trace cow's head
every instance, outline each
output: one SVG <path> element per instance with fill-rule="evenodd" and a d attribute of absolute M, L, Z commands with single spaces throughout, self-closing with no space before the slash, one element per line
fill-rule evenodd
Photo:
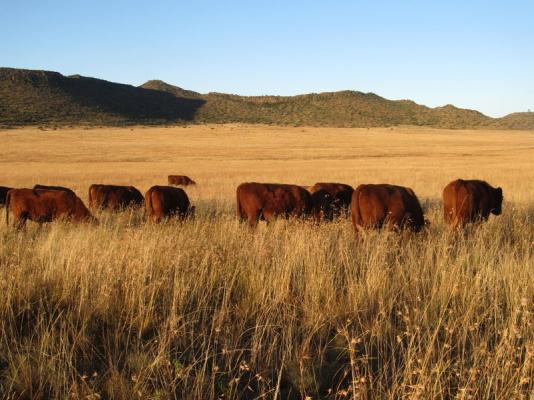
<path fill-rule="evenodd" d="M 334 211 L 338 206 L 335 199 L 327 192 L 322 189 L 317 191 L 312 194 L 312 212 L 315 219 L 319 221 L 322 220 L 333 221 Z"/>
<path fill-rule="evenodd" d="M 495 215 L 499 215 L 502 213 L 502 209 L 503 193 L 502 188 L 499 187 L 499 188 L 493 190 L 493 197 L 492 202 L 493 204 L 491 212 Z"/>

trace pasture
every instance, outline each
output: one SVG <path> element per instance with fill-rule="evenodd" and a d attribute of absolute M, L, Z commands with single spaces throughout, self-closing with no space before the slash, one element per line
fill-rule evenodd
<path fill-rule="evenodd" d="M 534 389 L 534 136 L 533 132 L 478 130 L 438 130 L 423 128 L 313 128 L 234 125 L 203 125 L 179 127 L 75 128 L 52 130 L 29 128 L 0 131 L 0 185 L 31 188 L 35 183 L 68 186 L 87 203 L 87 190 L 92 183 L 134 185 L 144 193 L 151 185 L 166 184 L 167 174 L 186 174 L 198 183 L 185 189 L 196 208 L 196 218 L 182 223 L 146 224 L 142 210 L 132 210 L 119 214 L 97 212 L 98 225 L 57 222 L 41 226 L 31 223 L 18 233 L 0 222 L 0 398 L 215 399 L 219 398 L 370 399 L 422 398 L 451 399 L 528 398 Z M 311 184 L 322 181 L 350 183 L 389 183 L 413 187 L 431 224 L 427 231 L 416 236 L 371 231 L 357 242 L 349 218 L 322 225 L 299 221 L 280 221 L 251 230 L 235 218 L 235 187 L 245 181 Z M 503 215 L 455 234 L 443 223 L 440 192 L 447 183 L 459 177 L 483 179 L 504 189 Z"/>

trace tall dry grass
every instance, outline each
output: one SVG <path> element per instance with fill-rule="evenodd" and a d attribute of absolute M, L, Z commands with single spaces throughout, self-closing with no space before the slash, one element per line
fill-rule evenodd
<path fill-rule="evenodd" d="M 239 180 L 243 160 L 212 161 L 200 151 L 188 157 L 206 165 L 197 174 L 207 176 L 220 170 L 220 180 L 189 190 L 197 206 L 197 218 L 183 223 L 147 224 L 139 210 L 120 214 L 98 213 L 100 225 L 75 225 L 63 221 L 16 231 L 0 225 L 0 393 L 2 398 L 150 398 L 154 399 L 267 398 L 360 399 L 435 398 L 529 398 L 534 388 L 534 214 L 531 181 L 533 173 L 528 155 L 520 157 L 532 139 L 527 135 L 500 139 L 509 149 L 520 148 L 514 155 L 485 151 L 483 134 L 473 133 L 480 144 L 470 150 L 481 159 L 466 157 L 463 166 L 451 162 L 462 157 L 453 151 L 457 133 L 438 133 L 439 155 L 429 148 L 427 156 L 395 158 L 428 137 L 421 133 L 401 136 L 407 142 L 392 140 L 388 133 L 372 132 L 390 154 L 365 164 L 368 181 L 383 180 L 388 171 L 391 183 L 404 183 L 412 179 L 432 225 L 420 235 L 398 235 L 385 232 L 370 232 L 357 242 L 348 219 L 321 225 L 295 221 L 278 221 L 253 231 L 234 218 L 233 182 Z M 493 170 L 493 181 L 505 188 L 504 215 L 455 235 L 442 222 L 438 186 L 453 173 L 490 175 Z M 5 153 L 4 180 L 23 185 L 32 177 L 50 182 L 58 161 L 50 156 L 27 170 L 15 171 L 8 158 L 25 154 L 22 149 Z M 308 162 L 287 158 L 287 179 L 305 183 L 321 179 L 326 170 L 339 180 L 348 174 L 337 161 L 322 160 L 325 169 L 311 169 Z M 296 131 L 264 139 L 266 150 L 245 155 L 265 167 L 261 154 L 270 159 L 287 151 Z M 105 154 L 83 168 L 58 171 L 82 187 L 102 178 L 93 171 L 104 167 Z M 158 164 L 149 160 L 127 170 L 110 169 L 108 177 L 139 174 L 134 184 L 147 185 Z M 25 132 L 9 132 L 0 139 L 10 143 L 25 142 Z M 61 154 L 62 143 L 59 138 L 39 151 Z M 199 130 L 199 137 L 179 140 L 187 147 L 207 137 Z M 278 174 L 264 169 L 260 180 L 280 180 Z M 312 147 L 309 154 L 322 155 L 325 149 Z M 155 145 L 147 135 L 138 145 Z M 80 147 L 80 157 L 97 157 Z M 218 141 L 206 153 L 216 148 L 225 155 Z M 448 157 L 452 165 L 441 164 L 441 157 Z M 158 157 L 158 153 L 148 152 L 146 158 Z M 252 173 L 244 168 L 243 181 Z M 368 151 L 376 151 L 371 138 Z M 492 162 L 503 169 L 490 168 Z"/>

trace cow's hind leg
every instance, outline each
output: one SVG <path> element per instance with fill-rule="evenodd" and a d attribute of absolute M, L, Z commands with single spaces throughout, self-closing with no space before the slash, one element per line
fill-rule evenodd
<path fill-rule="evenodd" d="M 258 224 L 261 217 L 262 219 L 262 209 L 258 209 L 260 210 L 255 210 L 247 213 L 247 218 L 248 224 L 251 228 L 255 228 Z"/>
<path fill-rule="evenodd" d="M 253 228 L 257 227 L 259 220 L 259 215 L 249 215 L 248 218 L 248 225 L 252 228 Z"/>
<path fill-rule="evenodd" d="M 25 212 L 22 213 L 18 215 L 14 215 L 14 225 L 15 229 L 20 230 L 24 228 L 25 228 L 26 224 L 27 219 L 28 221 L 29 215 L 29 214 Z"/>

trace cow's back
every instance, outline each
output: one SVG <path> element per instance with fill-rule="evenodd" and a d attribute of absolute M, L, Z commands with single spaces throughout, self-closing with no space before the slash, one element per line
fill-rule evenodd
<path fill-rule="evenodd" d="M 74 190 L 71 189 L 67 187 L 59 186 L 37 184 L 32 188 L 35 190 L 45 190 L 62 191 L 67 192 L 73 194 L 75 194 Z"/>

